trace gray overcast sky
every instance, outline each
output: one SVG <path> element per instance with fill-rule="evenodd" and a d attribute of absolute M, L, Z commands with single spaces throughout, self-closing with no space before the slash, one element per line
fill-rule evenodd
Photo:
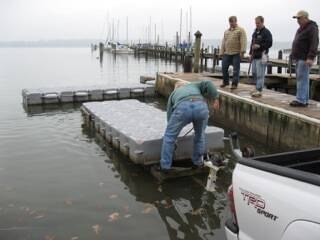
<path fill-rule="evenodd" d="M 320 23 L 320 0 L 268 0 L 264 1 L 242 0 L 137 0 L 21 0 L 0 0 L 0 26 L 1 32 L 0 41 L 63 39 L 74 38 L 104 38 L 107 32 L 106 22 L 108 13 L 110 19 L 120 20 L 120 37 L 125 39 L 125 20 L 127 15 L 129 19 L 129 39 L 146 38 L 145 30 L 151 15 L 152 19 L 152 25 L 157 24 L 158 33 L 161 33 L 161 22 L 163 22 L 164 34 L 166 39 L 173 39 L 175 32 L 179 30 L 180 8 L 183 8 L 183 33 L 185 33 L 185 14 L 192 5 L 193 25 L 193 32 L 198 29 L 203 33 L 205 38 L 221 38 L 224 30 L 228 25 L 227 18 L 231 15 L 237 15 L 240 23 L 250 35 L 254 27 L 253 18 L 258 15 L 265 16 L 266 24 L 271 30 L 276 41 L 291 41 L 297 28 L 297 22 L 291 16 L 302 8 L 310 13 L 311 18 Z"/>

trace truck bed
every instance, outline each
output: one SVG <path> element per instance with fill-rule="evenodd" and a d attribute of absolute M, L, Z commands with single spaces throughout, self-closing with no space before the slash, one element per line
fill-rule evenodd
<path fill-rule="evenodd" d="M 271 172 L 283 176 L 306 182 L 311 184 L 320 185 L 320 149 L 319 148 L 315 149 L 289 152 L 269 155 L 265 155 L 260 157 L 248 158 L 243 158 L 239 160 L 239 163 L 256 168 L 261 170 Z"/>

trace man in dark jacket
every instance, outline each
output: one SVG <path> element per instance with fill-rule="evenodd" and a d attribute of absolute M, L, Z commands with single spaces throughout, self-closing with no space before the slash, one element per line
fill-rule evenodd
<path fill-rule="evenodd" d="M 253 97 L 261 97 L 264 84 L 265 74 L 268 58 L 268 53 L 273 41 L 271 32 L 264 26 L 264 19 L 261 15 L 255 18 L 256 28 L 252 36 L 250 51 L 250 58 L 252 65 L 252 70 L 253 78 L 256 84 L 256 90 L 252 94 Z"/>
<path fill-rule="evenodd" d="M 296 18 L 298 23 L 300 26 L 296 33 L 292 46 L 292 51 L 291 55 L 292 59 L 296 62 L 296 68 L 297 90 L 296 99 L 289 104 L 294 107 L 305 107 L 308 105 L 309 95 L 309 76 L 310 68 L 313 64 L 316 58 L 319 41 L 319 32 L 317 24 L 313 21 L 309 20 L 309 14 L 305 11 L 300 11 L 292 18 Z"/>

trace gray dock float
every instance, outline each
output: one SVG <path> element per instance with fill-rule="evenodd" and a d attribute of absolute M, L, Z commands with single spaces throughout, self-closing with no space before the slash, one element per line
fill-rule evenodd
<path fill-rule="evenodd" d="M 130 100 L 95 102 L 88 102 L 83 104 L 81 108 L 85 118 L 85 123 L 92 124 L 103 137 L 116 148 L 129 157 L 134 163 L 146 165 L 154 164 L 159 162 L 163 136 L 166 126 L 166 113 L 161 110 L 136 100 L 132 99 Z M 192 153 L 194 131 L 188 132 L 192 127 L 192 123 L 183 129 L 179 135 L 175 157 L 176 160 L 190 159 Z M 206 135 L 207 141 L 206 149 L 211 152 L 223 148 L 223 143 L 224 129 L 209 126 L 206 130 Z"/>
<path fill-rule="evenodd" d="M 93 101 L 113 100 L 118 99 L 124 99 L 140 97 L 149 97 L 155 95 L 155 90 L 154 85 L 148 84 L 135 83 L 131 84 L 126 83 L 124 84 L 114 83 L 111 85 L 100 85 L 75 87 L 69 86 L 71 87 L 42 88 L 26 89 L 22 90 L 23 103 L 27 106 L 29 105 L 52 104 Z"/>

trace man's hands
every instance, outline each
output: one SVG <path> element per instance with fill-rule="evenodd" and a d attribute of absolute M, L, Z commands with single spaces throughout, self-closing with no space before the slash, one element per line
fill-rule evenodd
<path fill-rule="evenodd" d="M 253 44 L 252 46 L 252 50 L 253 48 L 255 50 L 260 48 L 260 45 L 258 44 Z"/>
<path fill-rule="evenodd" d="M 240 59 L 241 61 L 244 57 L 245 52 L 241 52 L 240 55 Z"/>
<path fill-rule="evenodd" d="M 212 108 L 215 110 L 219 110 L 220 106 L 219 101 L 219 99 L 214 99 L 216 100 L 213 100 L 212 104 Z"/>
<path fill-rule="evenodd" d="M 314 64 L 314 60 L 310 59 L 307 59 L 305 62 L 306 65 L 310 67 Z"/>

